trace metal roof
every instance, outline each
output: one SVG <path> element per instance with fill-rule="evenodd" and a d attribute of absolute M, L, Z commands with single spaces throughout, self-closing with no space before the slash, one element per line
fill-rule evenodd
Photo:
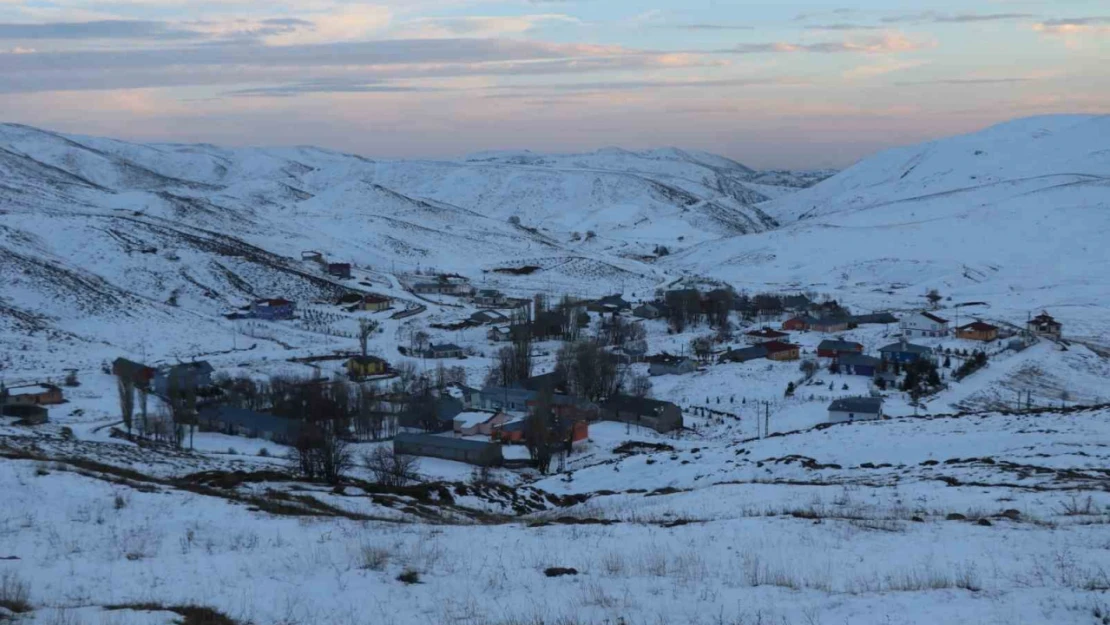
<path fill-rule="evenodd" d="M 457 438 L 446 436 L 441 436 L 422 434 L 399 433 L 395 436 L 394 441 L 400 443 L 404 443 L 435 446 L 443 448 L 473 451 L 482 451 L 492 446 L 499 447 L 499 445 L 494 443 Z"/>
<path fill-rule="evenodd" d="M 873 414 L 879 414 L 883 402 L 882 398 L 862 397 L 851 397 L 834 400 L 827 410 L 835 412 L 843 412 Z"/>

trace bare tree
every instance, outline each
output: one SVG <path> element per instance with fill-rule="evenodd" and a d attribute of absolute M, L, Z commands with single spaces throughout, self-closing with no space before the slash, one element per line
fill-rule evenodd
<path fill-rule="evenodd" d="M 304 425 L 294 444 L 294 449 L 290 456 L 292 467 L 307 479 L 321 479 L 330 484 L 338 484 L 350 468 L 352 459 L 348 442 L 338 434 L 337 428 L 324 424 L 310 424 Z"/>
<path fill-rule="evenodd" d="M 132 425 L 135 403 L 135 386 L 133 382 L 130 378 L 123 376 L 117 377 L 117 387 L 122 418 L 127 431 L 128 438 L 131 438 L 132 432 Z"/>
<path fill-rule="evenodd" d="M 363 458 L 364 464 L 374 477 L 374 482 L 382 486 L 395 487 L 402 487 L 422 479 L 418 472 L 419 461 L 417 457 L 397 453 L 388 445 L 382 445 L 375 448 L 372 452 L 365 454 Z"/>
<path fill-rule="evenodd" d="M 149 404 L 149 389 L 145 386 L 140 386 L 137 388 L 140 419 L 139 423 L 140 435 L 145 437 L 149 429 L 148 402 Z"/>
<path fill-rule="evenodd" d="M 943 298 L 937 289 L 933 288 L 928 290 L 925 297 L 928 301 L 933 309 L 938 308 L 939 303 Z"/>
<path fill-rule="evenodd" d="M 652 384 L 648 375 L 637 375 L 632 377 L 629 387 L 629 394 L 633 396 L 642 398 L 650 396 L 652 388 Z"/>
<path fill-rule="evenodd" d="M 694 338 L 690 344 L 691 350 L 700 361 L 704 362 L 711 356 L 714 342 L 712 336 L 707 335 Z"/>
<path fill-rule="evenodd" d="M 572 394 L 595 401 L 611 396 L 617 392 L 623 381 L 616 359 L 597 342 L 590 340 L 582 340 L 572 343 L 565 343 L 557 352 L 555 369 Z"/>
<path fill-rule="evenodd" d="M 359 319 L 358 337 L 361 355 L 365 358 L 368 354 L 368 341 L 370 336 L 377 332 L 379 325 L 378 321 L 367 319 Z"/>
<path fill-rule="evenodd" d="M 549 386 L 541 389 L 531 413 L 525 424 L 525 444 L 529 452 L 533 464 L 541 473 L 546 475 L 549 471 L 554 449 L 554 437 L 552 432 L 554 424 L 554 415 L 552 407 L 553 399 L 553 391 Z"/>

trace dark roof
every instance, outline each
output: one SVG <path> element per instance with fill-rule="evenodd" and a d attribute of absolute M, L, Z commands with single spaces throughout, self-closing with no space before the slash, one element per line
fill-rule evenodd
<path fill-rule="evenodd" d="M 772 354 L 787 351 L 801 349 L 798 345 L 791 344 L 778 341 L 771 341 L 762 344 L 762 345 L 768 354 Z"/>
<path fill-rule="evenodd" d="M 443 448 L 462 450 L 474 450 L 481 451 L 487 449 L 492 446 L 499 446 L 494 443 L 457 438 L 446 436 L 439 436 L 424 434 L 399 433 L 394 438 L 395 442 L 435 446 Z"/>
<path fill-rule="evenodd" d="M 998 327 L 981 321 L 975 321 L 975 322 L 967 324 L 957 329 L 961 331 L 987 332 L 1000 329 Z"/>
<path fill-rule="evenodd" d="M 883 347 L 878 351 L 885 353 L 906 353 L 931 354 L 933 350 L 928 347 L 909 343 L 905 341 L 900 341 L 902 342 L 894 343 Z"/>
<path fill-rule="evenodd" d="M 688 358 L 669 354 L 670 353 L 663 352 L 663 353 L 647 356 L 644 360 L 650 364 L 679 364 L 688 360 Z"/>
<path fill-rule="evenodd" d="M 811 321 L 809 325 L 833 325 L 846 324 L 850 322 L 849 318 L 845 317 L 825 317 Z"/>
<path fill-rule="evenodd" d="M 136 380 L 152 377 L 157 371 L 153 368 L 121 357 L 116 359 L 113 363 L 112 369 L 115 374 L 124 376 Z"/>
<path fill-rule="evenodd" d="M 611 295 L 600 298 L 595 302 L 596 306 L 603 307 L 615 307 L 623 309 L 631 307 L 631 304 L 620 295 Z"/>
<path fill-rule="evenodd" d="M 929 319 L 938 323 L 948 323 L 948 320 L 940 317 L 931 313 L 924 311 L 923 310 L 920 314 L 925 317 Z"/>
<path fill-rule="evenodd" d="M 877 414 L 880 412 L 883 401 L 881 397 L 877 398 L 869 397 L 850 397 L 838 399 L 832 402 L 828 409 L 829 411 L 859 413 Z"/>
<path fill-rule="evenodd" d="M 750 331 L 745 334 L 748 336 L 766 338 L 776 338 L 788 336 L 790 334 L 783 332 L 774 330 L 767 327 L 765 327 L 759 330 Z"/>
<path fill-rule="evenodd" d="M 792 308 L 803 308 L 809 306 L 810 302 L 809 298 L 804 295 L 794 295 L 792 296 L 787 296 L 783 298 L 782 302 L 785 307 Z"/>
<path fill-rule="evenodd" d="M 171 366 L 167 368 L 168 374 L 172 375 L 190 370 L 197 371 L 206 374 L 210 374 L 215 370 L 208 361 L 195 361 L 188 363 L 182 363 Z"/>
<path fill-rule="evenodd" d="M 281 298 L 275 298 L 271 299 L 261 299 L 254 302 L 254 306 L 285 306 L 290 305 L 294 302 Z"/>
<path fill-rule="evenodd" d="M 759 345 L 742 349 L 730 350 L 721 356 L 720 360 L 730 360 L 738 362 L 743 362 L 766 357 L 768 350 L 762 345 Z"/>
<path fill-rule="evenodd" d="M 884 312 L 883 313 L 879 313 L 860 315 L 856 315 L 849 318 L 857 324 L 889 324 L 898 322 L 898 318 L 888 312 Z"/>
<path fill-rule="evenodd" d="M 348 268 L 348 270 L 351 266 L 351 264 L 349 263 L 328 263 L 329 269 L 334 268 Z"/>
<path fill-rule="evenodd" d="M 371 355 L 364 356 L 360 355 L 350 357 L 349 361 L 353 361 L 360 364 L 367 364 L 380 363 L 384 364 L 387 362 L 385 360 L 379 357 Z"/>
<path fill-rule="evenodd" d="M 678 407 L 671 402 L 646 398 L 623 395 L 618 395 L 609 399 L 600 406 L 604 409 L 616 411 L 632 412 L 639 415 L 652 415 L 660 413 L 669 406 Z"/>
<path fill-rule="evenodd" d="M 499 297 L 502 295 L 501 292 L 495 289 L 482 289 L 478 291 L 478 295 L 482 297 Z"/>
<path fill-rule="evenodd" d="M 565 386 L 565 381 L 561 375 L 556 372 L 552 372 L 533 376 L 524 381 L 520 386 L 531 391 L 539 391 L 548 386 L 554 392 Z"/>
<path fill-rule="evenodd" d="M 246 409 L 228 406 L 215 406 L 201 410 L 199 416 L 201 420 L 214 420 L 225 424 L 248 428 L 254 430 L 271 432 L 289 435 L 295 434 L 300 428 L 300 421 L 257 412 Z"/>
<path fill-rule="evenodd" d="M 380 303 L 389 302 L 390 298 L 386 296 L 378 294 L 368 294 L 362 297 L 362 301 L 369 303 Z"/>
<path fill-rule="evenodd" d="M 821 342 L 818 347 L 818 350 L 846 351 L 853 352 L 862 350 L 863 346 L 859 343 L 839 340 L 826 339 Z"/>
<path fill-rule="evenodd" d="M 1058 326 L 1062 325 L 1046 312 L 1042 312 L 1041 314 L 1034 318 L 1030 321 L 1039 325 L 1049 325 Z"/>
<path fill-rule="evenodd" d="M 882 361 L 878 358 L 857 353 L 852 352 L 839 355 L 838 361 L 840 365 L 849 366 L 868 366 L 877 367 L 881 365 Z"/>
<path fill-rule="evenodd" d="M 440 351 L 462 351 L 462 348 L 454 344 L 448 343 L 446 344 L 438 344 L 440 345 L 433 344 L 429 346 L 429 351 L 437 352 Z"/>

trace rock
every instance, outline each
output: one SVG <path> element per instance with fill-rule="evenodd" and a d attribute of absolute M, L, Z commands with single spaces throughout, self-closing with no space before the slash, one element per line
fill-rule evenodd
<path fill-rule="evenodd" d="M 982 526 L 988 527 L 992 526 L 992 524 L 989 520 L 985 519 L 980 519 L 977 521 L 977 525 Z"/>
<path fill-rule="evenodd" d="M 959 521 L 966 520 L 966 516 L 958 513 L 951 513 L 946 516 L 946 520 L 953 521 Z"/>
<path fill-rule="evenodd" d="M 574 568 L 552 567 L 545 569 L 544 574 L 548 577 L 559 577 L 569 575 L 577 575 L 578 571 Z"/>
<path fill-rule="evenodd" d="M 1012 520 L 1018 520 L 1021 516 L 1021 512 L 1016 509 L 1008 509 L 1003 511 L 1000 516 Z"/>
<path fill-rule="evenodd" d="M 919 516 L 912 516 L 911 521 L 919 523 L 921 523 L 925 522 L 923 518 Z"/>

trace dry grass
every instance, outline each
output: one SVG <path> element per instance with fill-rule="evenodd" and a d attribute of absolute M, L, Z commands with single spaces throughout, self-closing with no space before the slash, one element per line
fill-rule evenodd
<path fill-rule="evenodd" d="M 0 574 L 0 606 L 18 614 L 28 612 L 32 609 L 30 602 L 30 585 L 11 570 Z"/>

